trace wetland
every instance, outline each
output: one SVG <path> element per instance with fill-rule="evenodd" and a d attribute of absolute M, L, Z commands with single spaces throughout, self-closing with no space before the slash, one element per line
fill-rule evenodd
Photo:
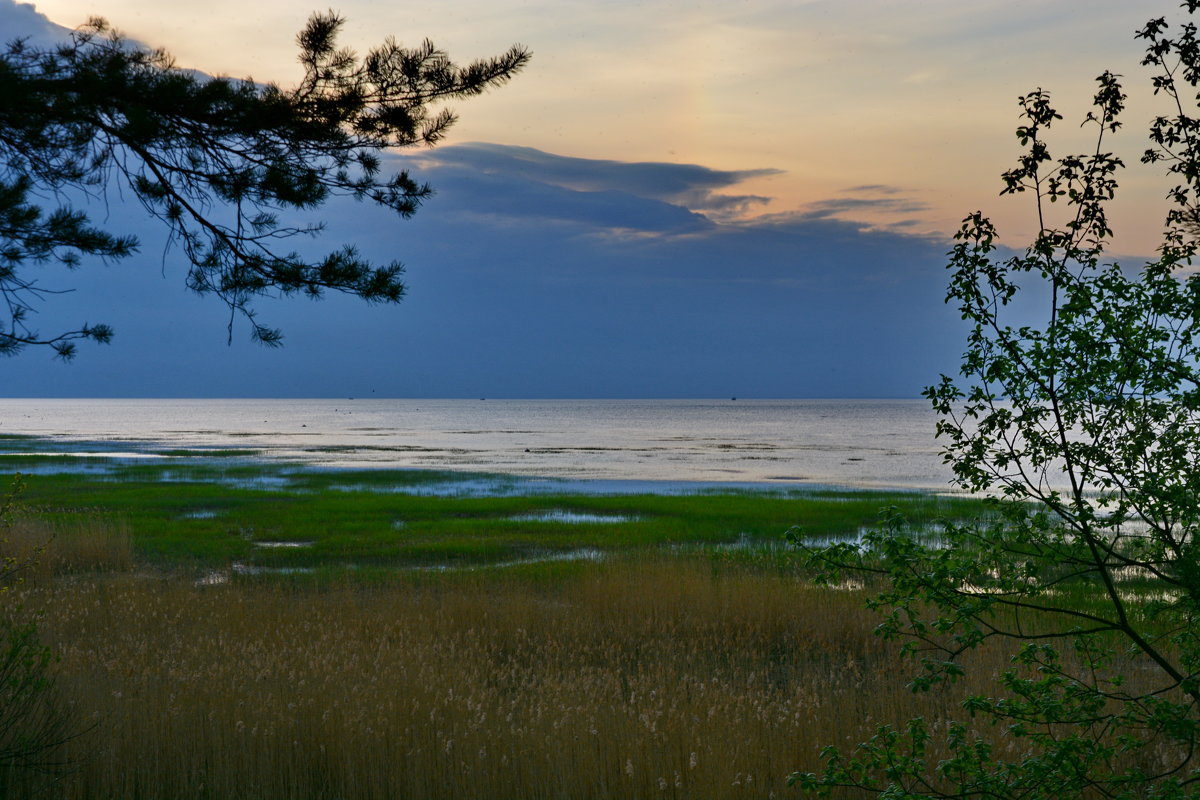
<path fill-rule="evenodd" d="M 63 798 L 650 798 L 785 796 L 789 772 L 815 766 L 821 745 L 859 740 L 880 722 L 947 712 L 940 694 L 915 698 L 888 676 L 906 668 L 894 646 L 876 638 L 860 591 L 815 587 L 783 536 L 796 525 L 823 541 L 856 536 L 887 506 L 899 507 L 918 527 L 982 513 L 978 500 L 922 492 L 800 487 L 750 489 L 674 482 L 668 491 L 648 492 L 644 482 L 603 482 L 439 470 L 342 468 L 258 458 L 250 448 L 174 448 L 132 453 L 104 442 L 70 444 L 30 437 L 7 437 L 0 474 L 22 473 L 12 522 L 3 533 L 5 555 L 31 564 L 5 606 L 36 621 L 39 636 L 55 655 L 55 701 L 74 727 L 60 753 L 63 771 L 20 778 Z"/>

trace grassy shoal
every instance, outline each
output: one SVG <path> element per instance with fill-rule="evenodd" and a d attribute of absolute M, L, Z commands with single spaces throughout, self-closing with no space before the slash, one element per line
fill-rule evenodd
<path fill-rule="evenodd" d="M 31 516 L 52 530 L 76 528 L 81 518 L 92 517 L 126 529 L 137 561 L 169 568 L 221 568 L 236 563 L 250 570 L 357 570 L 361 576 L 404 568 L 474 566 L 538 559 L 551 560 L 582 552 L 609 554 L 661 549 L 774 547 L 794 524 L 818 539 L 852 536 L 876 520 L 882 507 L 896 506 L 918 527 L 943 518 L 963 518 L 981 513 L 978 501 L 910 492 L 838 491 L 744 492 L 620 495 L 563 494 L 485 495 L 458 493 L 455 481 L 479 483 L 480 477 L 408 470 L 326 471 L 228 458 L 182 459 L 144 463 L 115 461 L 102 471 L 62 471 L 28 476 L 20 500 Z M 0 471 L 32 466 L 27 457 L 0 457 Z M 430 486 L 440 486 L 438 493 L 424 493 Z M 95 459 L 86 459 L 81 465 L 95 467 Z"/>

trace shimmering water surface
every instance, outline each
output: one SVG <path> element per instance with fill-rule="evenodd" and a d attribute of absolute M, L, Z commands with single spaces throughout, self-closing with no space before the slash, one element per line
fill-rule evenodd
<path fill-rule="evenodd" d="M 0 436 L 17 434 L 47 438 L 37 449 L 145 458 L 179 449 L 227 449 L 253 451 L 247 457 L 333 468 L 414 468 L 497 473 L 562 480 L 610 482 L 615 490 L 626 484 L 697 482 L 759 486 L 800 486 L 816 484 L 878 488 L 947 489 L 950 477 L 933 436 L 935 418 L 924 400 L 312 400 L 0 399 Z M 0 453 L 16 444 L 0 440 Z"/>

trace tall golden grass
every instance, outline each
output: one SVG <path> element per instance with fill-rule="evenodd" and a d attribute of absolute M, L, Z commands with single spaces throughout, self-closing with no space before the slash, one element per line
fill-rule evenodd
<path fill-rule="evenodd" d="M 870 633 L 876 621 L 854 593 L 817 589 L 794 578 L 725 569 L 694 559 L 644 558 L 589 566 L 583 574 L 551 583 L 489 576 L 407 586 L 308 589 L 258 583 L 205 586 L 181 579 L 122 573 L 35 583 L 22 590 L 26 609 L 39 615 L 42 637 L 60 653 L 59 686 L 83 734 L 68 745 L 78 770 L 53 788 L 56 798 L 103 798 L 342 798 L 765 798 L 789 795 L 784 779 L 795 768 L 814 768 L 823 744 L 853 745 L 882 722 L 898 722 L 917 712 L 944 718 L 948 698 L 908 694 L 895 650 Z"/>
<path fill-rule="evenodd" d="M 123 521 L 96 514 L 81 514 L 58 521 L 50 521 L 34 516 L 21 516 L 0 529 L 0 557 L 7 557 L 21 566 L 20 578 L 27 580 L 42 580 L 65 573 L 127 571 L 135 565 L 129 529 Z"/>

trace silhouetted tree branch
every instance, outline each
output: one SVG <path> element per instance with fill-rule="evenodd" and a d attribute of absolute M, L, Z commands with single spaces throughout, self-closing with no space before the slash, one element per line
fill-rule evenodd
<path fill-rule="evenodd" d="M 113 331 L 105 324 L 84 324 L 74 330 L 45 335 L 32 327 L 30 316 L 38 302 L 57 291 L 41 285 L 31 270 L 50 261 L 78 268 L 84 255 L 117 260 L 135 253 L 137 240 L 101 229 L 64 200 L 69 189 L 100 198 L 115 179 L 133 192 L 148 213 L 166 225 L 171 241 L 187 259 L 187 287 L 200 294 L 214 294 L 250 323 L 253 339 L 268 345 L 280 344 L 281 332 L 257 322 L 251 302 L 266 293 L 320 295 L 327 289 L 352 294 L 370 302 L 399 302 L 404 292 L 401 263 L 369 263 L 350 245 L 313 260 L 287 248 L 287 239 L 320 233 L 321 224 L 297 225 L 288 220 L 296 211 L 313 210 L 339 194 L 381 205 L 404 217 L 412 215 L 432 190 L 405 173 L 382 174 L 380 151 L 438 143 L 456 117 L 442 102 L 473 96 L 506 82 L 528 62 L 530 52 L 518 45 L 498 57 L 457 66 L 429 41 L 408 49 L 389 39 L 362 57 L 336 44 L 342 20 L 331 12 L 313 15 L 297 38 L 304 75 L 295 88 L 203 76 L 177 68 L 168 54 L 131 45 L 100 20 L 92 20 L 60 47 L 42 50 L 15 41 L 0 58 L 0 354 L 13 354 L 32 344 L 50 346 L 62 359 L 73 357 L 78 339 L 108 342 Z"/>

